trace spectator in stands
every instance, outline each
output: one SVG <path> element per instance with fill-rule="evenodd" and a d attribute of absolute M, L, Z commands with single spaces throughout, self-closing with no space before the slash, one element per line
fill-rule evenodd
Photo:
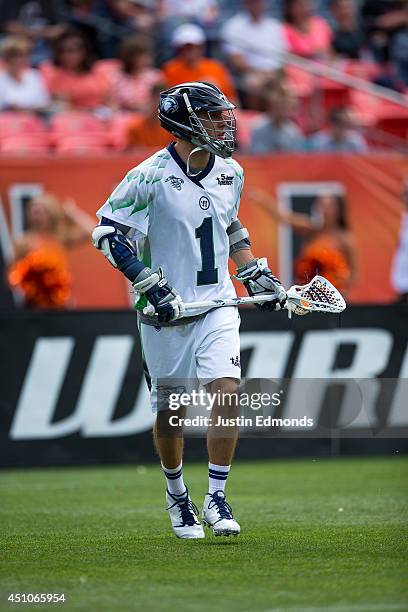
<path fill-rule="evenodd" d="M 364 47 L 364 38 L 362 29 L 358 21 L 358 8 L 352 0 L 332 0 L 331 5 L 331 11 L 335 21 L 334 32 L 332 43 L 332 48 L 336 55 L 344 58 L 355 59 L 359 59 Z"/>
<path fill-rule="evenodd" d="M 366 142 L 356 128 L 351 113 L 347 107 L 340 107 L 332 110 L 329 116 L 330 125 L 329 129 L 318 133 L 310 139 L 310 146 L 311 150 L 316 152 L 359 153 L 363 154 L 369 150 Z"/>
<path fill-rule="evenodd" d="M 129 126 L 127 142 L 128 148 L 141 147 L 166 147 L 169 143 L 171 138 L 168 132 L 161 127 L 157 114 L 158 99 L 160 94 L 167 86 L 163 83 L 157 83 L 151 88 L 150 102 L 148 106 L 149 110 L 145 116 L 136 118 Z"/>
<path fill-rule="evenodd" d="M 1 44 L 1 56 L 4 62 L 4 69 L 0 74 L 0 110 L 43 111 L 48 107 L 50 100 L 45 84 L 41 75 L 37 70 L 29 67 L 29 58 L 31 47 L 29 40 L 22 36 L 11 36 L 5 38 Z"/>
<path fill-rule="evenodd" d="M 155 23 L 155 19 L 154 10 L 157 0 L 110 0 L 112 3 L 117 14 L 122 13 L 125 17 L 128 15 L 132 23 L 133 29 L 141 33 L 150 33 L 154 27 Z"/>
<path fill-rule="evenodd" d="M 177 18 L 179 20 L 195 21 L 200 23 L 204 27 L 213 24 L 217 19 L 219 15 L 219 9 L 216 0 L 159 0 L 158 2 L 160 15 L 161 19 Z"/>
<path fill-rule="evenodd" d="M 88 40 L 96 57 L 103 57 L 104 55 L 102 46 L 100 44 L 99 37 L 107 34 L 111 29 L 109 23 L 97 14 L 99 4 L 99 0 L 65 0 L 64 18 L 71 28 L 81 32 Z"/>
<path fill-rule="evenodd" d="M 310 59 L 320 60 L 324 60 L 328 58 L 330 52 L 333 34 L 331 29 L 327 22 L 321 17 L 313 15 L 313 4 L 312 0 L 285 0 L 284 17 L 285 23 L 284 28 L 287 44 L 291 53 Z"/>
<path fill-rule="evenodd" d="M 183 82 L 194 81 L 207 81 L 219 87 L 230 100 L 235 100 L 236 94 L 230 76 L 222 64 L 216 60 L 204 57 L 205 43 L 205 35 L 203 31 L 199 26 L 192 24 L 183 24 L 176 29 L 174 33 L 172 43 L 176 53 L 176 57 L 163 65 L 162 69 L 169 88 Z"/>
<path fill-rule="evenodd" d="M 280 85 L 267 94 L 267 102 L 268 108 L 267 113 L 254 128 L 251 137 L 250 152 L 254 154 L 263 154 L 275 152 L 281 152 L 298 151 L 304 149 L 304 140 L 302 132 L 293 120 L 293 116 L 296 104 L 296 100 L 292 92 L 285 85 Z"/>
<path fill-rule="evenodd" d="M 57 0 L 52 1 L 48 0 L 0 0 L 0 32 L 9 35 L 17 35 L 26 37 L 31 41 L 32 45 L 31 52 L 32 64 L 36 66 L 42 61 L 49 58 L 51 54 L 51 43 L 66 29 L 66 23 L 64 17 L 63 5 L 61 1 Z"/>
<path fill-rule="evenodd" d="M 404 184 L 402 194 L 402 206 L 403 204 L 401 231 L 400 236 L 399 243 L 392 266 L 391 279 L 393 287 L 399 296 L 398 301 L 405 304 L 408 304 L 408 177 L 407 177 Z"/>
<path fill-rule="evenodd" d="M 116 57 L 120 45 L 123 39 L 136 33 L 152 34 L 155 24 L 155 0 L 106 0 L 98 3 L 95 12 L 98 19 L 97 23 L 98 37 L 98 41 L 103 58 L 109 58 Z"/>
<path fill-rule="evenodd" d="M 94 57 L 87 38 L 80 32 L 73 30 L 69 30 L 60 36 L 55 43 L 53 59 L 53 63 L 43 63 L 41 68 L 47 87 L 54 101 L 58 103 L 59 108 L 78 109 L 96 109 L 100 107 L 110 105 L 112 101 L 109 81 L 106 75 L 94 69 Z"/>
<path fill-rule="evenodd" d="M 68 200 L 63 204 L 52 194 L 45 193 L 33 199 L 28 205 L 27 212 L 27 229 L 15 245 L 15 261 L 10 267 L 8 278 L 11 286 L 18 289 L 22 292 L 26 307 L 36 309 L 62 309 L 71 306 L 71 281 L 68 268 L 67 249 L 89 241 L 94 224 L 94 219 L 77 207 L 73 200 Z"/>
<path fill-rule="evenodd" d="M 266 193 L 258 190 L 251 190 L 247 196 L 254 202 L 259 205 L 278 222 L 289 226 L 304 239 L 300 255 L 295 263 L 295 277 L 297 283 L 304 284 L 308 282 L 317 274 L 324 276 L 345 294 L 356 281 L 357 272 L 355 239 L 347 221 L 346 204 L 344 197 L 331 193 L 324 193 L 318 196 L 312 206 L 311 215 L 284 211 L 279 209 L 275 200 Z"/>
<path fill-rule="evenodd" d="M 120 47 L 118 56 L 120 61 L 120 67 L 112 71 L 111 78 L 111 88 L 115 103 L 120 109 L 141 112 L 147 112 L 149 108 L 152 86 L 157 83 L 163 81 L 163 76 L 160 71 L 152 67 L 151 42 L 149 38 L 138 36 L 133 36 L 124 40 Z"/>
<path fill-rule="evenodd" d="M 406 88 L 408 88 L 408 1 L 406 7 L 407 16 L 406 27 L 402 29 L 393 37 L 390 49 L 390 57 L 391 61 L 395 67 L 397 79 L 398 77 Z"/>
<path fill-rule="evenodd" d="M 268 16 L 265 11 L 264 0 L 245 0 L 244 5 L 246 9 L 225 22 L 221 35 L 224 43 L 224 49 L 232 69 L 237 79 L 240 89 L 244 94 L 246 105 L 255 108 L 260 108 L 259 100 L 267 82 L 275 79 L 277 71 L 283 67 L 284 59 L 281 54 L 288 50 L 282 25 L 276 20 Z"/>
<path fill-rule="evenodd" d="M 390 48 L 394 38 L 398 32 L 408 27 L 408 10 L 406 0 L 364 0 L 361 10 L 361 14 L 366 38 L 377 62 L 382 63 L 388 62 L 390 58 Z"/>

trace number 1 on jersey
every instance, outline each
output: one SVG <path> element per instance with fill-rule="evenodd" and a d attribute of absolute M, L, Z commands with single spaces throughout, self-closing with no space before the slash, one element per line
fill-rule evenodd
<path fill-rule="evenodd" d="M 218 281 L 218 270 L 215 266 L 215 256 L 213 230 L 213 221 L 212 217 L 206 217 L 198 228 L 196 228 L 195 233 L 196 238 L 200 240 L 200 245 L 202 264 L 202 270 L 197 272 L 197 286 L 203 285 L 216 284 Z"/>

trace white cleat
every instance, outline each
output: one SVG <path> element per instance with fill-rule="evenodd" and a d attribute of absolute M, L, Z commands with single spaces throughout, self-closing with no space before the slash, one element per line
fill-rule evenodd
<path fill-rule="evenodd" d="M 232 512 L 231 506 L 226 501 L 225 495 L 223 491 L 219 490 L 211 494 L 211 493 L 206 494 L 202 513 L 203 517 L 203 523 L 212 529 L 214 535 L 219 536 L 239 535 L 240 531 L 240 526 L 234 518 Z"/>
<path fill-rule="evenodd" d="M 191 500 L 187 490 L 186 495 L 182 498 L 174 496 L 167 491 L 166 492 L 167 510 L 169 514 L 172 526 L 176 536 L 179 538 L 188 539 L 201 539 L 205 537 L 203 528 L 197 517 L 198 513 L 198 509 Z"/>

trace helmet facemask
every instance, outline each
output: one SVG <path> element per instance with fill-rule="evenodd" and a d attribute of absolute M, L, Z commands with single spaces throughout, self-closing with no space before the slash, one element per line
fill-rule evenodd
<path fill-rule="evenodd" d="M 232 108 L 197 111 L 190 111 L 189 121 L 192 129 L 191 142 L 206 150 L 224 158 L 230 157 L 235 149 L 236 137 L 236 120 L 233 112 Z"/>

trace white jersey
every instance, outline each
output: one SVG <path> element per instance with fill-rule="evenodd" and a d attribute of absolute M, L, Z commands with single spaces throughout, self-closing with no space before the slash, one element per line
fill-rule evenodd
<path fill-rule="evenodd" d="M 178 155 L 173 142 L 168 148 L 162 149 L 130 171 L 97 213 L 99 219 L 103 216 L 132 228 L 127 237 L 138 245 L 138 251 L 144 263 L 154 270 L 161 266 L 170 285 L 178 291 L 185 302 L 235 297 L 236 293 L 228 272 L 229 244 L 227 229 L 237 216 L 243 184 L 243 170 L 235 160 L 221 158 L 212 154 L 208 166 L 196 177 L 187 177 L 185 164 Z"/>

